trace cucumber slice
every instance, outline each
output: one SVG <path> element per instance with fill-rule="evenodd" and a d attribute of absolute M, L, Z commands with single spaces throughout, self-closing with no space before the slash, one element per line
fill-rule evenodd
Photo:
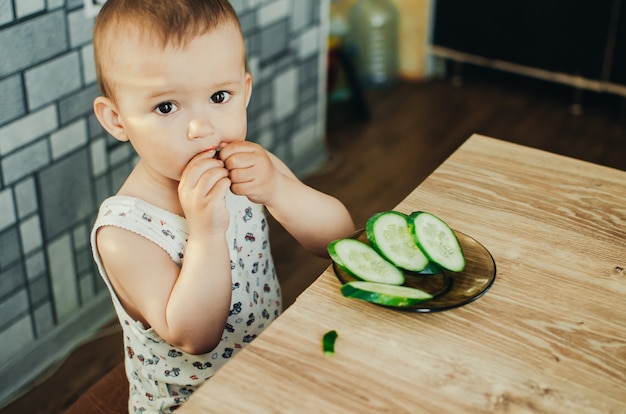
<path fill-rule="evenodd" d="M 355 298 L 382 305 L 398 307 L 407 307 L 432 299 L 432 295 L 424 291 L 417 289 L 404 286 L 397 286 L 371 282 L 359 281 L 353 281 L 342 285 L 341 290 L 342 294 L 346 297 Z"/>
<path fill-rule="evenodd" d="M 366 224 L 366 232 L 369 243 L 375 250 L 385 258 L 396 266 L 408 271 L 417 272 L 424 270 L 430 262 L 417 245 L 414 240 L 410 232 L 408 224 L 408 218 L 405 214 L 395 211 L 387 211 L 375 214 L 369 218 Z"/>
<path fill-rule="evenodd" d="M 358 240 L 352 239 L 340 239 L 330 243 L 328 247 L 328 252 L 334 263 L 347 273 L 357 279 L 374 282 L 386 283 L 392 285 L 399 285 L 404 283 L 405 277 L 403 272 L 381 256 L 370 246 Z"/>
<path fill-rule="evenodd" d="M 323 351 L 325 355 L 330 356 L 334 355 L 335 351 L 335 343 L 338 336 L 337 332 L 334 330 L 327 332 L 323 337 L 322 341 L 322 345 Z"/>
<path fill-rule="evenodd" d="M 410 230 L 415 241 L 419 247 L 430 261 L 447 270 L 454 272 L 459 272 L 463 270 L 465 266 L 465 258 L 462 249 L 458 240 L 452 229 L 442 220 L 431 213 L 421 212 L 415 212 L 410 215 L 408 219 Z"/>

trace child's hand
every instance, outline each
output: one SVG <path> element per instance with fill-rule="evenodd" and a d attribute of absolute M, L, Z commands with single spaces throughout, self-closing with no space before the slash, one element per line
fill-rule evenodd
<path fill-rule="evenodd" d="M 229 177 L 229 171 L 225 168 L 222 160 L 214 158 L 215 151 L 208 151 L 197 155 L 190 161 L 183 171 L 178 188 L 179 199 L 189 225 L 190 232 L 195 229 L 202 229 L 209 234 L 224 234 L 229 226 L 229 216 L 226 206 L 225 198 L 227 190 L 231 184 Z"/>
<path fill-rule="evenodd" d="M 232 192 L 239 195 L 245 195 L 253 202 L 264 205 L 272 216 L 306 249 L 321 257 L 328 258 L 327 245 L 333 240 L 346 237 L 354 231 L 354 224 L 345 206 L 337 199 L 304 184 L 295 175 L 279 158 L 263 149 L 259 144 L 243 141 L 225 145 L 219 155 L 229 172 Z M 307 216 L 307 221 L 301 218 Z"/>
<path fill-rule="evenodd" d="M 266 150 L 256 143 L 246 141 L 230 143 L 221 149 L 219 154 L 219 158 L 224 161 L 226 169 L 229 171 L 229 176 L 231 183 L 231 190 L 234 194 L 247 196 L 250 201 L 260 204 L 266 204 L 273 198 L 276 185 L 276 181 L 279 173 L 271 159 L 270 159 Z"/>

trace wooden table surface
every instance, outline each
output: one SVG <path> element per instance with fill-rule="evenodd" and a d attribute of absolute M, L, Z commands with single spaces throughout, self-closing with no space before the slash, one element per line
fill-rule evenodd
<path fill-rule="evenodd" d="M 341 296 L 332 268 L 327 269 L 269 328 L 198 390 L 178 412 L 184 413 L 217 412 L 291 413 L 295 412 L 486 413 L 626 413 L 626 172 L 600 166 L 482 136 L 474 135 L 394 209 L 407 213 L 418 210 L 435 213 L 453 227 L 482 243 L 493 255 L 497 268 L 497 277 L 490 290 L 476 301 L 455 309 L 432 313 L 401 312 Z M 334 329 L 338 334 L 334 356 L 325 356 L 320 345 L 323 334 Z"/>

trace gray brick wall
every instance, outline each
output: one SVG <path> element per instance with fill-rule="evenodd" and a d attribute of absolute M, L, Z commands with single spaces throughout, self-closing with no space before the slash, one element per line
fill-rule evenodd
<path fill-rule="evenodd" d="M 119 187 L 132 167 L 136 155 L 129 145 L 115 141 L 104 132 L 92 113 L 92 102 L 97 93 L 91 41 L 93 0 L 0 0 L 0 108 L 0 345 L 0 406 L 17 390 L 62 355 L 55 344 L 61 339 L 73 346 L 97 323 L 102 323 L 113 315 L 108 295 L 92 262 L 88 236 L 99 203 Z M 249 55 L 249 63 L 254 79 L 253 93 L 249 108 L 249 139 L 261 143 L 280 157 L 301 176 L 315 167 L 324 159 L 324 40 L 329 0 L 231 0 L 241 19 Z M 19 366 L 18 379 L 14 370 Z"/>

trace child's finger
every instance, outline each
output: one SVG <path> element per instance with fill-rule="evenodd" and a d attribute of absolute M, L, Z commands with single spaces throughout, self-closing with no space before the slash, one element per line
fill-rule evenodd
<path fill-rule="evenodd" d="M 183 171 L 181 177 L 181 182 L 186 182 L 194 186 L 203 174 L 212 169 L 219 168 L 224 168 L 224 164 L 221 160 L 213 158 L 207 154 L 196 156 L 189 162 Z"/>

